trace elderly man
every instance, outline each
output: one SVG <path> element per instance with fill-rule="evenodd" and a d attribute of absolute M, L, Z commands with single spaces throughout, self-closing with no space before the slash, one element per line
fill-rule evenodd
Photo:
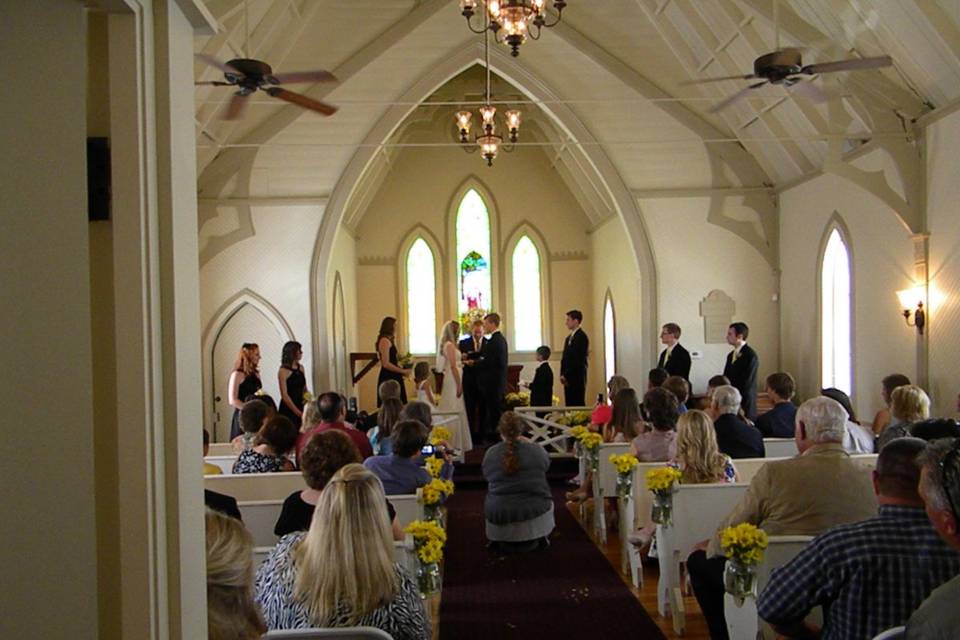
<path fill-rule="evenodd" d="M 960 549 L 960 439 L 952 438 L 939 441 L 928 446 L 921 460 L 922 467 L 920 485 L 920 493 L 925 503 L 927 516 L 940 537 L 954 549 Z M 956 638 L 960 625 L 960 579 L 958 575 L 935 590 L 910 617 L 906 629 L 906 640 L 947 640 Z"/>
<path fill-rule="evenodd" d="M 930 592 L 960 572 L 960 554 L 940 539 L 928 519 L 918 489 L 921 469 L 917 459 L 926 447 L 925 441 L 907 436 L 892 442 L 879 455 L 873 481 L 879 504 L 879 516 L 860 522 L 837 527 L 817 537 L 788 564 L 774 571 L 766 588 L 758 600 L 758 613 L 782 635 L 790 638 L 818 636 L 825 639 L 870 638 L 889 628 L 902 625 Z M 825 608 L 824 628 L 818 632 L 803 620 L 817 605 Z"/>
<path fill-rule="evenodd" d="M 716 417 L 714 423 L 718 446 L 721 452 L 726 454 L 735 459 L 740 458 L 760 458 L 765 457 L 765 450 L 763 440 L 763 436 L 760 431 L 744 422 L 739 416 L 741 401 L 741 395 L 738 389 L 730 385 L 723 385 L 714 389 L 712 397 L 712 412 Z"/>
<path fill-rule="evenodd" d="M 845 452 L 842 445 L 847 414 L 841 405 L 830 398 L 818 397 L 804 403 L 797 412 L 796 438 L 800 455 L 794 458 L 767 463 L 758 471 L 742 500 L 719 526 L 718 532 L 727 527 L 743 523 L 754 523 L 771 535 L 817 535 L 835 526 L 860 521 L 876 515 L 877 505 L 869 473 Z M 723 610 L 723 574 L 726 559 L 720 555 L 719 534 L 708 542 L 703 543 L 688 557 L 687 568 L 694 590 L 714 640 L 728 638 Z"/>

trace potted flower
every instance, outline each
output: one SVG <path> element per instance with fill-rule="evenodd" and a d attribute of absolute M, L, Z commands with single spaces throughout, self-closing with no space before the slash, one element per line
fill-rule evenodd
<path fill-rule="evenodd" d="M 672 467 L 663 467 L 649 470 L 645 475 L 647 489 L 653 493 L 654 497 L 652 511 L 652 518 L 655 523 L 666 526 L 672 523 L 672 495 L 682 475 L 680 471 Z"/>
<path fill-rule="evenodd" d="M 418 520 L 410 523 L 404 531 L 413 537 L 417 562 L 417 573 L 416 577 L 419 593 L 423 599 L 441 590 L 441 579 L 439 565 L 443 558 L 443 550 L 447 537 L 443 528 L 435 522 L 430 520 L 424 521 Z"/>
<path fill-rule="evenodd" d="M 724 529 L 721 533 L 721 546 L 727 558 L 724 575 L 724 586 L 726 591 L 742 602 L 745 597 L 754 593 L 756 585 L 756 565 L 760 563 L 764 556 L 764 552 L 768 545 L 768 538 L 766 532 L 750 523 L 743 523 Z"/>

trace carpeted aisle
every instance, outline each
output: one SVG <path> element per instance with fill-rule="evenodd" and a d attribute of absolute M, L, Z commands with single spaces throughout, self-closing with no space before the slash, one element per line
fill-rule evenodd
<path fill-rule="evenodd" d="M 659 639 L 665 637 L 563 504 L 563 489 L 554 489 L 556 528 L 549 551 L 500 557 L 485 548 L 482 510 L 485 491 L 481 489 L 459 488 L 448 504 L 448 541 L 440 619 L 440 638 L 452 640 L 523 638 L 577 639 L 622 637 Z"/>

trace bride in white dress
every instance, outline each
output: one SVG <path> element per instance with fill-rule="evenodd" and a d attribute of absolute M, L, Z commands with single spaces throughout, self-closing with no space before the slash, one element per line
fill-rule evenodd
<path fill-rule="evenodd" d="M 451 431 L 451 446 L 465 453 L 473 448 L 463 396 L 462 371 L 461 355 L 458 347 L 460 328 L 459 322 L 452 321 L 444 325 L 438 346 L 436 370 L 443 373 L 443 386 L 437 410 L 443 412 L 456 412 L 458 416 L 447 422 L 448 416 L 438 417 L 434 424 L 442 424 Z"/>

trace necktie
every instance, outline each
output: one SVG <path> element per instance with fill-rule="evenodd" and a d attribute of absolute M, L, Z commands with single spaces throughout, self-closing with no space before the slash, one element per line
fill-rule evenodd
<path fill-rule="evenodd" d="M 732 356 L 731 363 L 735 363 L 739 357 L 740 355 L 740 351 L 739 349 L 735 349 Z"/>
<path fill-rule="evenodd" d="M 670 349 L 669 347 L 666 351 L 664 359 L 664 366 L 667 364 L 670 358 L 672 351 L 671 347 Z"/>

